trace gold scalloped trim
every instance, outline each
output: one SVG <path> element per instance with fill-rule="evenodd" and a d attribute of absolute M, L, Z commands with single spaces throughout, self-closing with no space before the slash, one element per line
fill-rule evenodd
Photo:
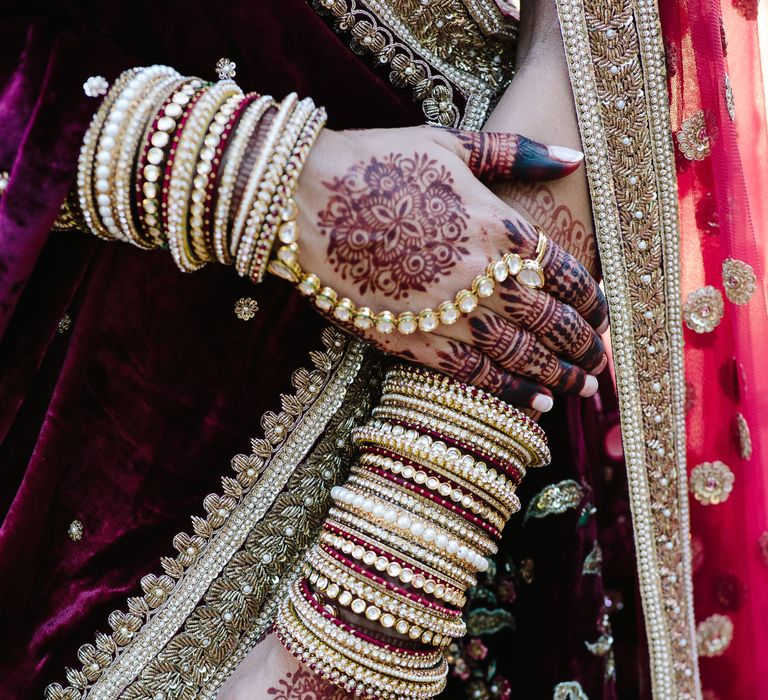
<path fill-rule="evenodd" d="M 264 437 L 252 440 L 252 454 L 238 455 L 232 460 L 233 476 L 223 476 L 221 494 L 209 494 L 203 501 L 206 517 L 192 516 L 192 533 L 179 533 L 172 542 L 179 555 L 160 559 L 165 575 L 147 575 L 141 581 L 143 596 L 128 598 L 128 611 L 114 611 L 109 617 L 110 634 L 97 633 L 94 645 L 86 644 L 77 652 L 82 668 L 66 670 L 68 688 L 54 683 L 45 690 L 48 700 L 132 698 L 191 698 L 212 696 L 271 621 L 275 594 L 306 547 L 325 512 L 329 487 L 340 481 L 350 461 L 348 434 L 367 417 L 380 375 L 363 343 L 329 327 L 322 335 L 323 351 L 309 353 L 315 369 L 298 369 L 292 376 L 293 394 L 281 396 L 282 412 L 266 412 L 261 419 Z"/>

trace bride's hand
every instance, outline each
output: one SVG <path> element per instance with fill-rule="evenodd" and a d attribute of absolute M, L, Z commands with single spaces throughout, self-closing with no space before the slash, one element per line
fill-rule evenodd
<path fill-rule="evenodd" d="M 335 132 L 326 130 L 315 145 L 302 175 L 298 191 L 301 267 L 359 307 L 395 312 L 437 309 L 442 301 L 451 300 L 493 261 L 515 252 L 523 258 L 536 258 L 537 232 L 514 210 L 481 183 L 502 179 L 544 180 L 563 177 L 579 167 L 582 155 L 570 149 L 544 146 L 515 135 L 466 132 L 427 127 L 401 129 Z M 550 239 L 542 263 L 545 281 L 542 289 L 525 288 L 512 276 L 497 284 L 493 296 L 480 299 L 479 308 L 452 325 L 440 324 L 436 331 L 385 335 L 373 328 L 362 330 L 349 323 L 343 325 L 386 351 L 432 367 L 493 392 L 509 402 L 539 410 L 552 408 L 551 392 L 592 395 L 598 386 L 593 374 L 605 365 L 604 347 L 596 331 L 606 324 L 606 301 L 597 284 L 578 261 Z"/>

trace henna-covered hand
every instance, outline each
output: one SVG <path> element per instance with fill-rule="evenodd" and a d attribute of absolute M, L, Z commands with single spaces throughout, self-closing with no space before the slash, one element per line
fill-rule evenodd
<path fill-rule="evenodd" d="M 517 252 L 524 258 L 535 256 L 537 233 L 516 211 L 506 205 L 482 183 L 505 178 L 553 179 L 577 170 L 583 157 L 577 151 L 538 144 L 515 134 L 473 133 L 426 127 L 407 129 L 323 133 L 304 168 L 297 196 L 302 234 L 300 263 L 343 296 L 376 312 L 387 309 L 396 314 L 406 310 L 436 309 L 442 301 L 452 298 L 491 262 L 509 252 Z M 348 324 L 347 329 L 370 340 L 384 350 L 436 368 L 491 391 L 516 404 L 545 411 L 552 407 L 552 392 L 594 393 L 598 385 L 591 373 L 604 363 L 603 347 L 594 330 L 605 323 L 605 299 L 592 278 L 576 260 L 552 241 L 543 260 L 546 284 L 542 290 L 530 290 L 510 278 L 498 286 L 496 295 L 481 301 L 481 309 L 451 326 L 441 325 L 434 334 L 384 335 L 373 329 L 363 331 Z"/>

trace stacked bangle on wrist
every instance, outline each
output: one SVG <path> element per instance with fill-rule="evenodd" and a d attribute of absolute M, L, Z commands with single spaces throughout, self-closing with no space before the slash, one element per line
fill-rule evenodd
<path fill-rule="evenodd" d="M 369 422 L 353 433 L 361 454 L 344 484 L 331 489 L 333 504 L 318 539 L 306 558 L 302 580 L 296 582 L 280 606 L 275 627 L 286 648 L 326 679 L 363 697 L 431 698 L 442 689 L 446 673 L 439 650 L 466 631 L 459 615 L 467 590 L 487 567 L 487 556 L 494 553 L 505 521 L 520 507 L 515 491 L 527 469 L 541 466 L 550 459 L 543 432 L 523 414 L 485 393 L 433 372 L 396 365 L 385 376 L 382 397 Z M 358 644 L 359 636 L 338 634 L 331 645 L 317 630 L 319 609 L 323 611 L 323 625 L 330 633 L 343 627 L 374 635 L 395 650 L 380 664 L 376 648 Z M 432 664 L 416 675 L 408 662 L 412 651 L 423 651 Z M 400 422 L 395 424 L 382 417 L 396 414 Z"/>
<path fill-rule="evenodd" d="M 143 248 L 168 247 L 179 269 L 191 272 L 212 261 L 235 265 L 240 273 L 261 281 L 276 237 L 287 240 L 296 214 L 292 198 L 305 160 L 327 117 L 308 98 L 299 102 L 292 93 L 278 106 L 270 97 L 244 93 L 232 80 L 206 83 L 197 78 L 184 77 L 165 65 L 127 70 L 111 88 L 89 126 L 80 153 L 77 182 L 78 200 L 84 221 L 95 234 L 108 240 L 123 240 Z M 246 182 L 243 192 L 237 192 L 240 180 Z M 267 119 L 265 136 L 260 127 Z"/>

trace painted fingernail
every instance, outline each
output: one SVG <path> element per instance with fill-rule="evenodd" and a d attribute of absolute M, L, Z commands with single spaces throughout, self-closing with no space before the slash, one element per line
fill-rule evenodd
<path fill-rule="evenodd" d="M 596 376 L 604 370 L 608 363 L 608 357 L 604 354 L 598 366 L 593 370 Z"/>
<path fill-rule="evenodd" d="M 579 393 L 580 396 L 585 397 L 589 397 L 595 394 L 598 388 L 598 381 L 596 377 L 592 375 L 587 375 L 584 385 L 582 389 Z"/>
<path fill-rule="evenodd" d="M 540 412 L 547 412 L 551 410 L 553 406 L 553 399 L 547 395 L 541 394 L 537 394 L 534 398 L 531 405 L 534 409 Z"/>
<path fill-rule="evenodd" d="M 596 330 L 597 335 L 602 335 L 609 327 L 609 320 L 607 317 L 600 325 Z"/>
<path fill-rule="evenodd" d="M 577 150 L 560 146 L 548 146 L 548 151 L 549 155 L 552 159 L 567 163 L 579 163 L 584 159 L 584 154 Z"/>

